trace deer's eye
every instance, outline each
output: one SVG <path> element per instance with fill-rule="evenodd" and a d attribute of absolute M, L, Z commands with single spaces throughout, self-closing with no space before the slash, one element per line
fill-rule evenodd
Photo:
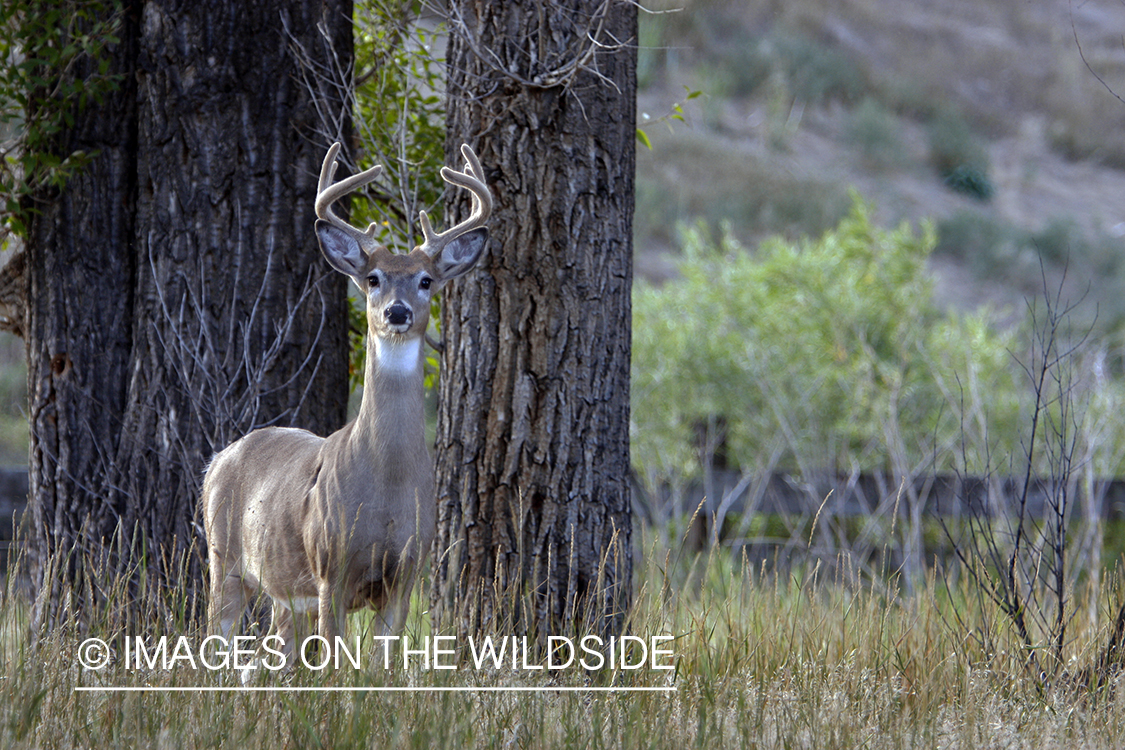
<path fill-rule="evenodd" d="M 368 278 L 369 286 L 371 288 L 375 288 L 379 286 L 380 282 L 378 275 L 373 275 Z"/>
<path fill-rule="evenodd" d="M 425 290 L 429 290 L 432 283 L 432 279 L 428 277 L 423 277 L 419 283 L 421 289 Z"/>

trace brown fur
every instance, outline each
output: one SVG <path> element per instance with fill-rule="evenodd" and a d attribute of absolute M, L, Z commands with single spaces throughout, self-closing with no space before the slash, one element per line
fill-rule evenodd
<path fill-rule="evenodd" d="M 325 439 L 294 428 L 265 428 L 249 434 L 217 454 L 206 471 L 202 495 L 210 569 L 209 624 L 212 632 L 230 637 L 254 597 L 264 593 L 272 600 L 274 628 L 284 640 L 287 663 L 296 644 L 313 627 L 332 644 L 344 631 L 347 612 L 368 605 L 381 611 L 387 632 L 400 633 L 406 620 L 413 582 L 436 534 L 433 468 L 424 433 L 422 346 L 428 322 L 431 297 L 444 283 L 466 272 L 481 257 L 487 234 L 481 226 L 488 210 L 411 253 L 399 256 L 376 244 L 369 234 L 343 224 L 331 214 L 330 205 L 341 194 L 326 189 L 336 148 L 327 157 L 321 180 L 324 206 L 319 200 L 317 230 L 325 256 L 334 268 L 351 276 L 367 296 L 368 342 L 363 397 L 357 419 Z M 471 173 L 472 165 L 454 183 L 471 188 L 483 206 L 490 207 L 487 188 Z M 350 190 L 362 181 L 350 177 Z M 377 169 L 358 177 L 372 179 Z"/>

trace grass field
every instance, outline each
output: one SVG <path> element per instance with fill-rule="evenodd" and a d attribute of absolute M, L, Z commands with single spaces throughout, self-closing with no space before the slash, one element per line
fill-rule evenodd
<path fill-rule="evenodd" d="M 0 605 L 2 664 L 0 668 L 0 747 L 464 747 L 1121 747 L 1125 741 L 1125 708 L 1113 687 L 1088 688 L 1082 670 L 1096 659 L 1119 594 L 1115 580 L 1096 590 L 1075 590 L 1067 666 L 1051 685 L 1038 684 L 1021 669 L 1021 658 L 1004 622 L 990 606 L 979 604 L 963 578 L 950 585 L 934 575 L 906 595 L 894 571 L 884 571 L 875 579 L 856 573 L 846 554 L 832 560 L 802 559 L 788 565 L 743 559 L 725 547 L 692 554 L 676 543 L 667 551 L 647 532 L 630 632 L 640 637 L 673 634 L 674 670 L 617 670 L 477 668 L 466 651 L 457 670 L 382 668 L 381 657 L 366 659 L 363 668 L 274 674 L 253 684 L 270 691 L 242 691 L 232 670 L 126 668 L 119 640 L 95 623 L 88 632 L 52 632 L 33 647 L 27 635 L 28 602 L 9 594 Z M 79 645 L 88 637 L 102 637 L 118 646 L 118 660 L 101 671 L 84 671 L 78 663 Z M 380 692 L 350 689 L 384 686 L 418 688 L 538 688 L 523 692 L 446 691 Z M 204 634 L 171 621 L 157 631 L 199 643 Z M 189 688 L 200 686 L 229 692 L 108 692 L 105 688 Z M 418 638 L 429 632 L 421 605 L 414 609 L 408 633 Z M 983 653 L 974 634 L 989 633 L 1001 647 L 997 653 Z M 589 688 L 672 688 L 654 692 L 589 690 Z M 351 632 L 364 630 L 362 617 L 352 616 Z"/>

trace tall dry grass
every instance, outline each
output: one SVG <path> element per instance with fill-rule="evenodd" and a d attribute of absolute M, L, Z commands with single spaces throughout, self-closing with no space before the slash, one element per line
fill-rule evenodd
<path fill-rule="evenodd" d="M 1055 685 L 1038 686 L 1020 669 L 1019 652 L 981 653 L 969 631 L 988 628 L 1002 646 L 1016 641 L 1005 637 L 1003 620 L 960 582 L 933 575 L 910 596 L 902 593 L 894 570 L 862 574 L 845 553 L 834 559 L 754 560 L 722 546 L 691 554 L 683 543 L 663 547 L 647 529 L 629 632 L 639 636 L 674 634 L 675 670 L 536 671 L 510 667 L 475 669 L 467 652 L 458 670 L 384 669 L 368 658 L 364 668 L 273 674 L 253 684 L 272 691 L 243 691 L 233 670 L 129 669 L 121 662 L 120 637 L 95 615 L 88 628 L 62 627 L 33 641 L 28 632 L 28 602 L 10 585 L 0 606 L 0 747 L 388 747 L 974 747 L 997 746 L 1120 747 L 1125 741 L 1125 709 L 1114 688 L 1087 688 L 1082 670 L 1094 660 L 1119 594 L 1118 580 L 1078 588 L 1070 650 L 1073 666 Z M 77 662 L 78 646 L 88 637 L 101 637 L 118 647 L 118 661 L 101 671 L 84 671 Z M 539 692 L 369 692 L 370 687 L 430 688 L 501 687 L 547 688 Z M 429 633 L 420 595 L 406 632 L 417 639 Z M 109 692 L 104 688 L 194 688 L 224 688 L 229 692 Z M 167 634 L 202 640 L 200 629 L 188 623 L 168 623 Z M 670 692 L 594 692 L 591 687 L 676 688 Z M 370 644 L 366 619 L 354 615 L 350 627 Z"/>

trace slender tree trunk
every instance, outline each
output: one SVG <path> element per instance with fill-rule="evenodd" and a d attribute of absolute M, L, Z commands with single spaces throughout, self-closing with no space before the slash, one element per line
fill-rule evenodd
<path fill-rule="evenodd" d="M 202 542 L 196 516 L 199 483 L 209 456 L 246 431 L 265 424 L 295 424 L 325 434 L 343 424 L 347 395 L 346 281 L 323 264 L 313 231 L 316 176 L 325 148 L 311 92 L 300 86 L 290 44 L 295 41 L 321 61 L 351 58 L 350 1 L 274 0 L 249 9 L 241 3 L 185 0 L 136 0 L 126 6 L 121 42 L 111 50 L 114 69 L 124 73 L 122 89 L 85 111 L 58 146 L 101 150 L 91 168 L 43 201 L 28 243 L 29 297 L 28 361 L 32 427 L 31 504 L 34 578 L 44 593 L 37 617 L 43 624 L 57 619 L 63 592 L 74 587 L 80 607 L 89 605 L 84 576 L 124 577 L 132 583 L 126 605 L 139 612 L 135 594 L 187 589 L 180 606 L 193 611 Z M 338 110 L 341 102 L 318 102 Z"/>
<path fill-rule="evenodd" d="M 497 203 L 490 224 L 490 246 L 478 269 L 446 292 L 442 317 L 444 342 L 437 441 L 438 531 L 434 551 L 433 611 L 439 622 L 465 633 L 510 630 L 542 636 L 579 629 L 618 633 L 631 600 L 631 511 L 628 425 L 634 180 L 636 7 L 626 2 L 499 3 L 465 0 L 451 3 L 451 40 L 448 56 L 448 156 L 453 160 L 462 141 L 475 145 Z M 447 223 L 468 212 L 461 196 Z"/>

